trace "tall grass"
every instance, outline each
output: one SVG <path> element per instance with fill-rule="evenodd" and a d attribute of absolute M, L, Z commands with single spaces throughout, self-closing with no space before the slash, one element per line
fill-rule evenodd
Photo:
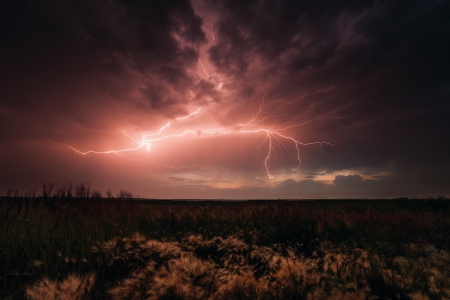
<path fill-rule="evenodd" d="M 122 199 L 87 198 L 86 192 L 80 197 L 4 197 L 0 199 L 0 298 L 25 299 L 74 299 L 78 297 L 96 299 L 248 299 L 302 299 L 310 298 L 337 299 L 348 297 L 352 299 L 379 298 L 402 299 L 414 298 L 443 299 L 449 296 L 450 206 L 446 199 L 358 201 L 263 201 L 227 202 L 145 201 Z"/>

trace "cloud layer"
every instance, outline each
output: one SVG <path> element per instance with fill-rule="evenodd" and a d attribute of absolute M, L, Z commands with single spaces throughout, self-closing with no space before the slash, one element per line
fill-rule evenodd
<path fill-rule="evenodd" d="M 450 194 L 447 172 L 450 162 L 445 145 L 449 143 L 449 95 L 450 63 L 447 52 L 450 45 L 450 3 L 443 1 L 316 1 L 309 3 L 294 1 L 205 1 L 75 1 L 49 0 L 36 3 L 29 1 L 8 1 L 0 11 L 0 29 L 3 45 L 0 49 L 0 156 L 5 165 L 0 172 L 1 190 L 11 187 L 28 188 L 50 181 L 61 185 L 71 181 L 88 181 L 102 189 L 125 187 L 145 197 L 196 198 L 250 198 L 387 197 Z M 225 128 L 229 131 L 239 130 L 239 125 L 251 121 L 259 111 L 258 127 L 276 129 L 288 127 L 283 133 L 305 144 L 320 141 L 328 144 L 300 146 L 301 168 L 293 171 L 297 163 L 295 145 L 287 140 L 282 144 L 275 141 L 268 165 L 275 178 L 264 178 L 264 164 L 269 144 L 264 134 L 208 134 L 207 128 Z M 118 131 L 124 130 L 137 139 L 143 134 L 154 133 L 170 121 L 167 133 L 173 135 L 190 129 L 194 133 L 152 144 L 150 152 L 144 150 L 123 155 L 79 155 L 65 145 L 84 150 L 102 151 L 137 145 Z M 185 120 L 175 120 L 199 109 L 201 113 Z"/>

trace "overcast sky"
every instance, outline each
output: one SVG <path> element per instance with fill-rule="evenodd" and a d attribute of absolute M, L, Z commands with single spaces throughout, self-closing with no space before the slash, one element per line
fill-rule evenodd
<path fill-rule="evenodd" d="M 6 0 L 0 6 L 0 194 L 6 194 L 7 188 L 40 190 L 43 183 L 54 183 L 56 188 L 88 182 L 92 188 L 116 193 L 122 188 L 133 192 L 135 196 L 154 198 L 215 198 L 226 199 L 283 198 L 375 198 L 450 195 L 450 1 L 383 1 L 203 1 L 89 0 L 73 1 L 51 0 L 34 1 Z"/>

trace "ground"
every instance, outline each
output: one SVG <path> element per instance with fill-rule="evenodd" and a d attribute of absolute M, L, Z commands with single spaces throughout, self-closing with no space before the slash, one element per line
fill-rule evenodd
<path fill-rule="evenodd" d="M 58 197 L 5 197 L 0 199 L 0 233 L 3 238 L 0 242 L 0 298 L 13 299 L 342 299 L 450 299 L 450 201 L 443 199 L 350 200 L 292 201 L 183 201 Z"/>

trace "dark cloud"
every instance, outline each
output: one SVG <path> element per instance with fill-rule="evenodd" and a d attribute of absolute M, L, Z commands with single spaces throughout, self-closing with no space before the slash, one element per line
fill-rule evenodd
<path fill-rule="evenodd" d="M 239 89 L 245 90 L 246 83 L 253 88 L 258 87 L 254 80 L 259 80 L 261 91 L 268 81 L 277 82 L 267 94 L 265 104 L 272 109 L 282 101 L 296 99 L 292 96 L 296 91 L 298 96 L 332 86 L 330 91 L 305 98 L 289 107 L 291 115 L 286 115 L 277 123 L 286 123 L 295 120 L 314 120 L 301 128 L 303 138 L 308 141 L 314 140 L 329 141 L 344 147 L 330 155 L 317 159 L 304 159 L 303 170 L 324 170 L 331 172 L 345 169 L 364 168 L 378 169 L 383 165 L 395 162 L 397 175 L 407 177 L 416 176 L 415 180 L 435 186 L 443 182 L 450 164 L 446 149 L 441 146 L 450 142 L 449 103 L 450 61 L 447 57 L 450 44 L 450 4 L 445 1 L 364 1 L 351 2 L 316 1 L 309 3 L 298 1 L 247 1 L 244 5 L 234 1 L 222 1 L 212 6 L 218 8 L 218 20 L 215 26 L 217 33 L 217 43 L 209 49 L 210 59 L 223 75 L 236 80 L 242 79 Z M 426 173 L 435 175 L 422 176 Z"/>
<path fill-rule="evenodd" d="M 359 175 L 346 175 L 348 176 L 343 175 L 339 175 L 335 177 L 334 182 L 333 180 L 334 185 L 339 187 L 342 186 L 353 185 L 363 181 L 363 178 Z"/>
<path fill-rule="evenodd" d="M 44 136 L 48 138 L 54 134 L 52 128 L 63 123 L 61 119 L 71 120 L 79 126 L 97 127 L 117 118 L 129 119 L 129 115 L 138 111 L 150 114 L 154 111 L 168 115 L 177 115 L 186 111 L 181 105 L 188 103 L 187 93 L 199 82 L 195 72 L 198 55 L 198 47 L 206 42 L 205 35 L 201 29 L 202 21 L 194 12 L 189 1 L 51 1 L 8 1 L 3 4 L 0 13 L 0 31 L 2 35 L 0 85 L 1 94 L 0 111 L 4 125 L 8 124 L 8 133 L 3 126 L 0 135 L 5 138 L 12 129 L 15 138 Z M 77 130 L 70 127 L 65 129 L 67 134 Z M 197 93 L 202 93 L 203 88 L 199 85 Z"/>
<path fill-rule="evenodd" d="M 168 177 L 168 179 L 176 182 L 183 182 L 187 180 L 186 178 L 182 178 L 173 176 L 169 176 L 171 177 Z"/>

